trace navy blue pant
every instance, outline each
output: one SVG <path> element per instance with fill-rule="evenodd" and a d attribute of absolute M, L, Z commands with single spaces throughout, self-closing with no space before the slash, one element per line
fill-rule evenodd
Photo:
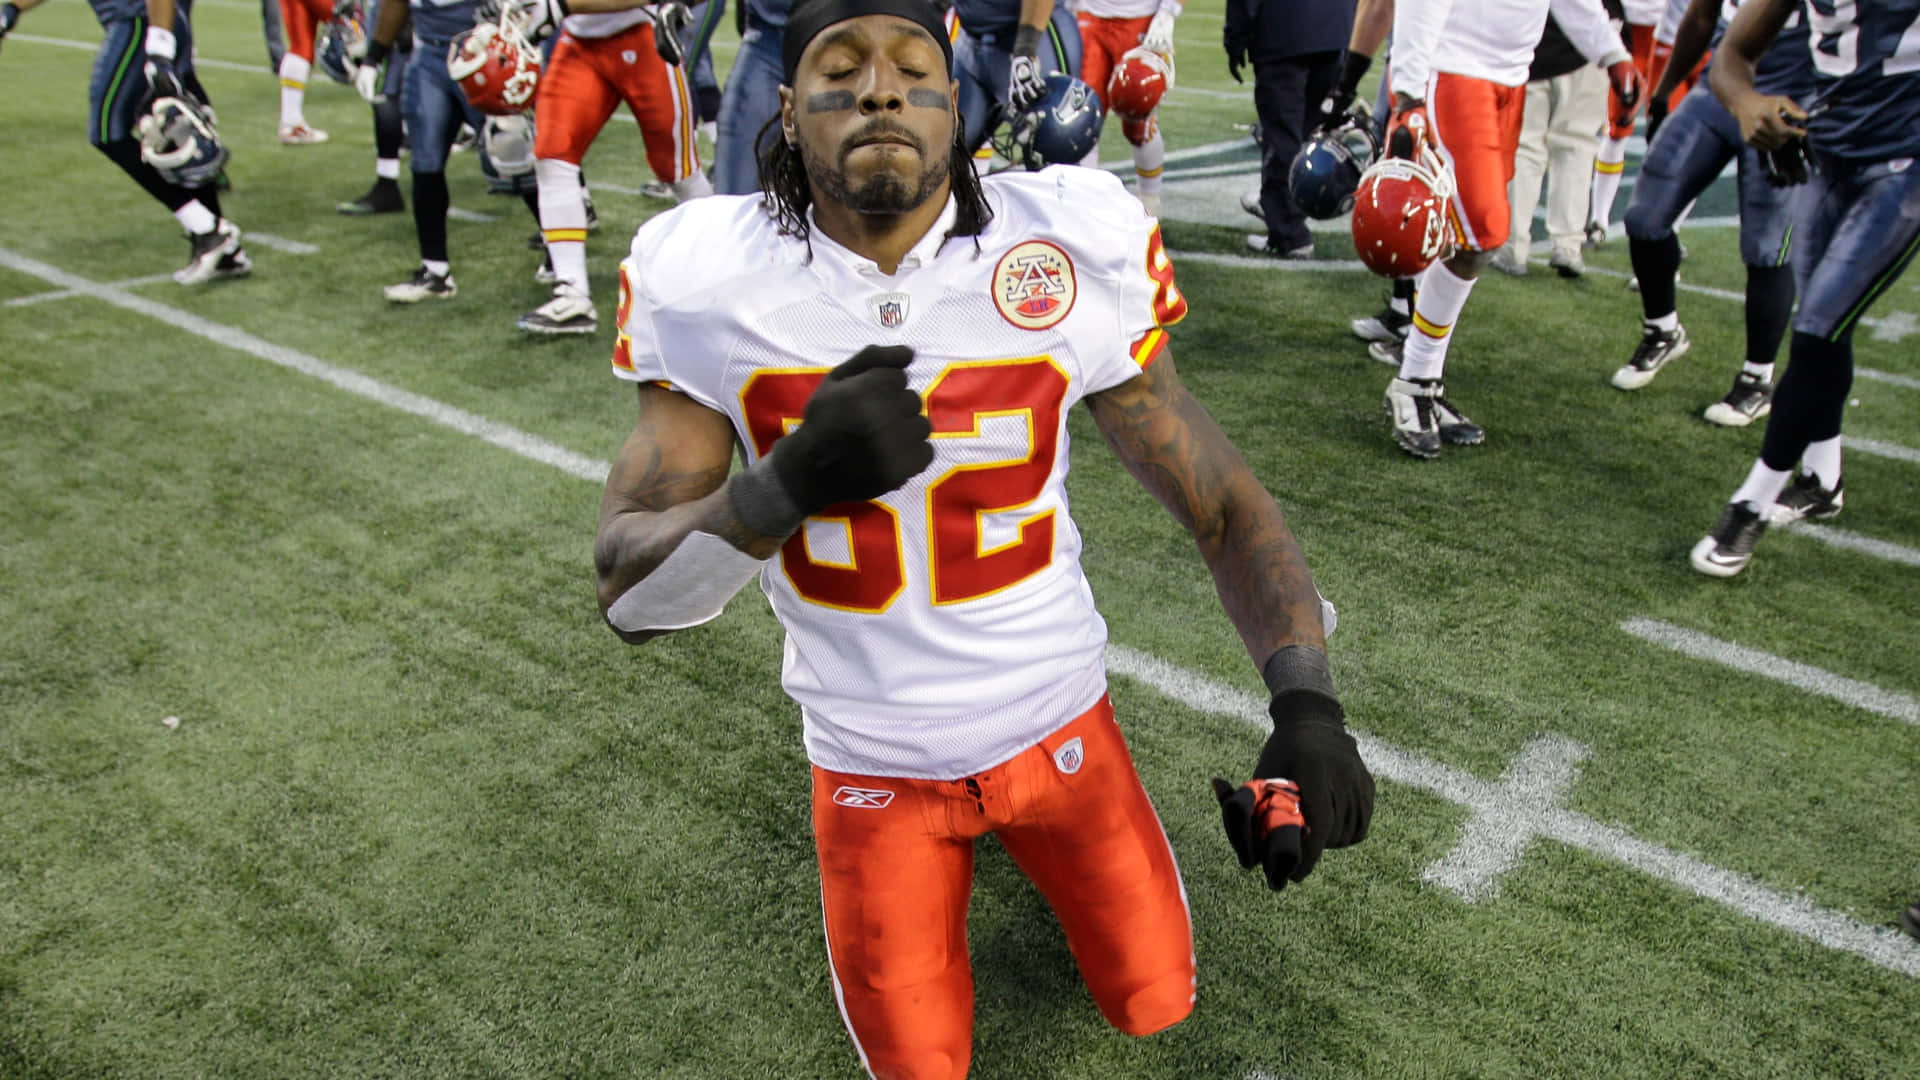
<path fill-rule="evenodd" d="M 765 125 L 779 114 L 778 88 L 782 81 L 782 30 L 757 21 L 750 13 L 747 28 L 732 65 L 722 97 L 717 126 L 714 183 L 717 194 L 747 194 L 759 191 L 758 157 L 768 141 L 781 137 L 778 128 Z"/>
<path fill-rule="evenodd" d="M 954 49 L 953 67 L 957 81 L 964 144 L 971 152 L 983 145 L 1007 115 L 1012 43 L 1016 31 L 1012 27 L 1000 33 L 978 35 L 963 29 Z M 1057 4 L 1051 15 L 1049 27 L 1040 44 L 1038 59 L 1043 73 L 1061 72 L 1078 77 L 1082 48 L 1076 16 Z"/>
<path fill-rule="evenodd" d="M 1744 264 L 1755 267 L 1784 266 L 1788 256 L 1794 189 L 1770 185 L 1761 156 L 1741 139 L 1738 122 L 1716 99 L 1703 81 L 1695 87 L 1662 125 L 1643 162 L 1624 222 L 1627 235 L 1634 240 L 1665 240 L 1682 211 L 1717 178 L 1729 162 L 1737 160 L 1741 253 Z"/>
<path fill-rule="evenodd" d="M 1314 242 L 1305 217 L 1294 204 L 1290 193 L 1289 173 L 1294 159 L 1306 137 L 1309 121 L 1339 80 L 1342 53 L 1333 51 L 1304 54 L 1277 60 L 1254 60 L 1254 98 L 1261 129 L 1262 152 L 1260 202 L 1267 226 L 1270 251 L 1283 254 Z"/>

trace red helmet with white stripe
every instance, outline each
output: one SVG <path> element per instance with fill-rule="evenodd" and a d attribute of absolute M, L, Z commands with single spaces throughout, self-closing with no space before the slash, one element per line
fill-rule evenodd
<path fill-rule="evenodd" d="M 503 5 L 499 22 L 483 22 L 454 39 L 447 58 L 448 74 L 459 84 L 466 99 L 480 112 L 492 115 L 510 115 L 531 108 L 541 69 L 541 58 L 526 37 L 523 21 L 515 14 L 513 5 Z"/>
<path fill-rule="evenodd" d="M 1451 174 L 1430 148 L 1423 148 L 1417 159 L 1384 157 L 1365 170 L 1355 195 L 1350 226 L 1358 258 L 1374 273 L 1388 277 L 1410 277 L 1435 261 L 1451 255 L 1455 244 L 1449 209 L 1454 190 Z"/>
<path fill-rule="evenodd" d="M 1106 89 L 1109 110 L 1124 119 L 1141 120 L 1151 114 L 1174 81 L 1174 71 L 1171 59 L 1142 47 L 1137 47 L 1126 52 L 1112 70 Z"/>

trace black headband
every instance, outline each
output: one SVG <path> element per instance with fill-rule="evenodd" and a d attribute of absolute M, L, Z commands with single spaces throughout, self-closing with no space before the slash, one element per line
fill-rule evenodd
<path fill-rule="evenodd" d="M 905 19 L 922 27 L 941 47 L 950 73 L 952 66 L 952 48 L 942 12 L 931 0 L 800 0 L 789 15 L 784 29 L 782 54 L 785 84 L 791 86 L 801 56 L 812 39 L 831 26 L 849 19 L 871 15 L 890 15 Z"/>

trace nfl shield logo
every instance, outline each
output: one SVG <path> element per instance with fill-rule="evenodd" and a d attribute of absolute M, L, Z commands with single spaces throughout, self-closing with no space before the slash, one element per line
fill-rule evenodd
<path fill-rule="evenodd" d="M 888 329 L 896 329 L 903 325 L 908 311 L 909 295 L 904 293 L 887 293 L 871 298 L 868 302 L 871 310 L 881 326 Z"/>
<path fill-rule="evenodd" d="M 1053 755 L 1056 766 L 1063 774 L 1071 775 L 1078 771 L 1084 760 L 1082 739 L 1076 736 L 1057 749 Z"/>

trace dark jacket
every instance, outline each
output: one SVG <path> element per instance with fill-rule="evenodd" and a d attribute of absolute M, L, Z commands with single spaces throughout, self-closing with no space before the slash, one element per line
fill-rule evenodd
<path fill-rule="evenodd" d="M 1304 54 L 1341 51 L 1348 45 L 1355 14 L 1356 0 L 1226 0 L 1226 35 L 1230 41 L 1236 37 L 1246 43 L 1249 56 L 1253 61 L 1281 60 Z"/>
<path fill-rule="evenodd" d="M 1566 75 L 1586 66 L 1590 61 L 1574 47 L 1553 18 L 1549 16 L 1541 40 L 1536 49 L 1529 71 L 1529 81 L 1540 81 Z M 1624 23 L 1624 11 L 1620 0 L 1602 0 L 1609 17 L 1619 23 Z"/>

